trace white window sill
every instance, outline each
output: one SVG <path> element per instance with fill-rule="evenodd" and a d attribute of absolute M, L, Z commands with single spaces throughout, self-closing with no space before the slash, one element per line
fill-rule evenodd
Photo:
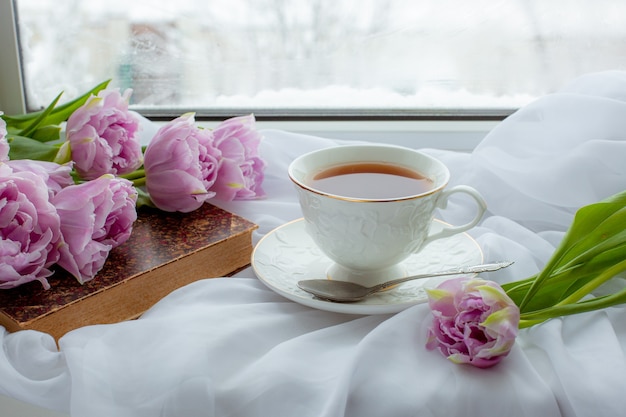
<path fill-rule="evenodd" d="M 353 121 L 317 121 L 311 122 L 289 121 L 261 121 L 257 123 L 257 129 L 275 129 L 321 137 L 344 140 L 359 140 L 395 144 L 415 148 L 433 148 L 460 151 L 470 151 L 500 122 L 494 121 Z M 203 126 L 212 127 L 219 122 L 198 122 Z"/>

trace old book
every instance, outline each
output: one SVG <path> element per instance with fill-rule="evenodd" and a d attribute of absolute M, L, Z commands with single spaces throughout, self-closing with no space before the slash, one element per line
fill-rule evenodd
<path fill-rule="evenodd" d="M 128 241 L 111 251 L 103 268 L 94 279 L 82 285 L 74 278 L 62 269 L 57 270 L 48 280 L 52 287 L 45 291 L 39 282 L 31 282 L 10 290 L 0 290 L 0 324 L 10 331 L 33 329 L 49 333 L 58 339 L 69 331 L 86 325 L 113 323 L 136 318 L 162 298 L 174 290 L 199 279 L 227 276 L 249 265 L 252 251 L 252 233 L 257 227 L 254 223 L 212 205 L 205 203 L 201 208 L 190 213 L 168 213 L 151 209 L 140 209 L 131 236 Z"/>

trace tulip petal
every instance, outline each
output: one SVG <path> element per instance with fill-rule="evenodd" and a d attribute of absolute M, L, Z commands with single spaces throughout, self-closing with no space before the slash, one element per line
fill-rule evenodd
<path fill-rule="evenodd" d="M 40 281 L 46 290 L 49 286 L 46 278 L 52 274 L 50 267 L 57 262 L 59 257 L 58 244 L 61 239 L 60 220 L 54 206 L 50 203 L 46 185 L 43 179 L 33 172 L 14 172 L 7 164 L 1 164 L 0 170 L 0 288 L 4 289 L 18 286 L 31 281 Z"/>
<path fill-rule="evenodd" d="M 81 283 L 92 280 L 103 266 L 110 250 L 126 241 L 132 232 L 132 226 L 137 217 L 135 206 L 137 192 L 129 181 L 109 175 L 105 175 L 97 179 L 84 183 L 67 187 L 55 195 L 52 200 L 60 219 L 63 242 L 60 246 L 60 254 L 59 265 L 70 273 Z"/>
<path fill-rule="evenodd" d="M 160 210 L 169 211 L 189 212 L 198 208 L 207 200 L 214 196 L 215 192 L 207 190 L 214 184 L 217 173 L 220 153 L 213 145 L 213 136 L 211 131 L 199 128 L 195 124 L 193 113 L 187 113 L 175 119 L 161 127 L 146 149 L 144 157 L 144 166 L 146 174 L 146 187 L 152 201 Z"/>
<path fill-rule="evenodd" d="M 133 90 L 127 89 L 122 96 L 118 89 L 106 89 L 99 92 L 97 96 L 92 96 L 67 119 L 66 134 L 72 159 L 75 163 L 76 170 L 83 179 L 92 180 L 108 173 L 119 175 L 129 173 L 140 167 L 143 162 L 143 156 L 137 133 L 139 129 L 139 122 L 137 118 L 128 108 L 128 98 Z"/>
<path fill-rule="evenodd" d="M 519 309 L 498 284 L 478 278 L 458 278 L 445 281 L 436 288 L 427 290 L 430 306 L 433 316 L 433 322 L 429 329 L 426 347 L 430 349 L 437 349 L 452 362 L 468 364 L 482 368 L 493 366 L 509 353 L 517 335 L 520 315 Z"/>

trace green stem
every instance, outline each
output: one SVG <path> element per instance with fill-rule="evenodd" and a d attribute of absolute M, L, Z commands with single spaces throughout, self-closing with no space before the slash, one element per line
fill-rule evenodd
<path fill-rule="evenodd" d="M 559 254 L 560 249 L 558 249 L 553 256 L 548 262 L 548 263 L 540 273 L 536 277 L 532 282 L 528 290 L 519 304 L 520 311 L 524 311 L 525 308 L 537 292 L 542 285 L 550 276 L 554 269 L 558 264 L 562 256 L 562 255 L 557 257 L 558 252 Z"/>
<path fill-rule="evenodd" d="M 520 317 L 519 329 L 526 328 L 538 324 L 551 318 L 581 313 L 608 307 L 626 301 L 626 289 L 610 295 L 579 302 L 583 298 L 601 285 L 614 277 L 618 274 L 626 270 L 626 259 L 601 272 L 597 277 L 591 280 L 573 293 L 553 306 L 534 311 L 522 313 Z"/>
<path fill-rule="evenodd" d="M 557 306 L 571 304 L 575 303 L 607 281 L 626 269 L 626 259 L 605 270 L 595 278 L 591 280 L 573 293 L 555 305 Z"/>
<path fill-rule="evenodd" d="M 526 319 L 520 319 L 518 327 L 521 329 L 531 327 L 537 324 L 539 324 L 547 320 L 547 318 L 545 319 L 530 320 Z"/>
<path fill-rule="evenodd" d="M 130 173 L 122 175 L 119 175 L 119 177 L 133 181 L 137 179 L 145 178 L 145 169 L 139 169 Z"/>
<path fill-rule="evenodd" d="M 142 178 L 133 179 L 132 182 L 135 187 L 137 187 L 142 186 L 146 184 L 146 177 L 140 177 Z"/>
<path fill-rule="evenodd" d="M 523 322 L 524 328 L 552 318 L 582 313 L 606 308 L 626 302 L 626 287 L 616 293 L 587 300 L 576 303 L 564 305 L 559 305 L 536 311 L 520 315 L 520 329 Z"/>

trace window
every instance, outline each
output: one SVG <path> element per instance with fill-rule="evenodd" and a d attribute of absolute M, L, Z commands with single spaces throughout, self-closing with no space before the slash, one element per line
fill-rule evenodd
<path fill-rule="evenodd" d="M 609 0 L 423 0 L 230 0 L 226 2 L 215 0 L 89 0 L 13 0 L 17 15 L 19 41 L 26 103 L 30 111 L 45 105 L 62 89 L 69 98 L 110 77 L 116 86 L 133 88 L 133 107 L 148 115 L 165 116 L 191 109 L 201 115 L 218 116 L 254 111 L 258 117 L 379 118 L 469 118 L 498 119 L 539 96 L 554 91 L 581 74 L 608 69 L 625 69 L 626 56 L 620 51 L 626 39 L 626 3 Z"/>

